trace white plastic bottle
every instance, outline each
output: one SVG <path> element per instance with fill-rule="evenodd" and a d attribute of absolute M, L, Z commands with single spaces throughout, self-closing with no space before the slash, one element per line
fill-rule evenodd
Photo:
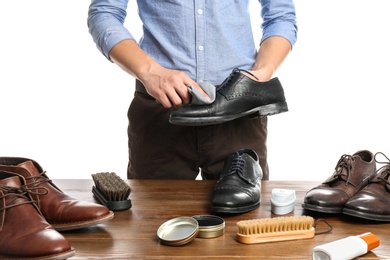
<path fill-rule="evenodd" d="M 379 238 L 375 235 L 369 232 L 359 235 L 355 236 L 351 236 L 338 240 L 325 244 L 317 246 L 313 249 L 312 254 L 313 260 L 350 260 L 364 254 L 373 249 L 379 246 L 380 242 Z"/>
<path fill-rule="evenodd" d="M 272 213 L 279 215 L 284 215 L 289 213 L 293 211 L 295 205 L 294 205 L 296 198 L 295 190 L 274 188 L 275 189 L 272 189 L 270 201 L 271 201 L 271 209 Z"/>

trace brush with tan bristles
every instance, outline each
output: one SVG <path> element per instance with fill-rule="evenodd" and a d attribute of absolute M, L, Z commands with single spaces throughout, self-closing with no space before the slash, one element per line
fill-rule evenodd
<path fill-rule="evenodd" d="M 311 216 L 290 216 L 286 217 L 279 217 L 249 220 L 245 220 L 237 222 L 238 231 L 237 236 L 237 241 L 246 244 L 265 243 L 270 242 L 292 240 L 312 238 L 315 235 L 314 220 Z"/>

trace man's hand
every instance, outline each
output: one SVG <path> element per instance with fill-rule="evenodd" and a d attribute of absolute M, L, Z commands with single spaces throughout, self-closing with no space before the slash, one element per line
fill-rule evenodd
<path fill-rule="evenodd" d="M 198 84 L 182 71 L 166 69 L 159 64 L 140 48 L 134 40 L 123 40 L 113 47 L 110 53 L 111 60 L 118 65 L 125 71 L 139 80 L 143 83 L 148 93 L 152 96 L 166 108 L 178 107 L 190 103 L 191 99 L 187 86 L 192 86 L 199 89 L 200 92 L 204 94 L 206 98 L 209 98 L 206 93 L 202 90 Z"/>
<path fill-rule="evenodd" d="M 188 90 L 187 86 L 192 86 L 199 89 L 200 92 L 203 93 L 206 98 L 209 98 L 200 86 L 186 74 L 184 72 L 176 70 L 171 70 L 161 67 L 142 78 L 141 80 L 148 93 L 152 96 L 166 108 L 178 107 L 189 104 L 191 101 L 191 95 Z"/>

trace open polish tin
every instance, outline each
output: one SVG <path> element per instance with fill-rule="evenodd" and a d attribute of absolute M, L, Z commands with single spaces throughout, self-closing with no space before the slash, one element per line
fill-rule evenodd
<path fill-rule="evenodd" d="M 165 222 L 161 225 L 157 231 L 157 234 L 159 238 L 161 243 L 166 245 L 173 246 L 181 246 L 187 244 L 193 240 L 198 235 L 199 231 L 199 225 L 197 220 L 191 217 L 178 217 Z"/>
<path fill-rule="evenodd" d="M 197 220 L 199 225 L 199 232 L 197 236 L 199 238 L 213 238 L 218 237 L 223 235 L 225 231 L 225 220 L 217 216 L 211 215 L 196 215 L 192 217 Z"/>
<path fill-rule="evenodd" d="M 218 237 L 223 235 L 225 231 L 225 220 L 217 216 L 209 215 L 197 215 L 192 217 L 178 217 L 167 221 L 161 225 L 157 231 L 157 234 L 160 240 L 161 244 L 172 246 L 181 246 L 189 243 L 197 237 L 200 238 L 213 238 Z"/>

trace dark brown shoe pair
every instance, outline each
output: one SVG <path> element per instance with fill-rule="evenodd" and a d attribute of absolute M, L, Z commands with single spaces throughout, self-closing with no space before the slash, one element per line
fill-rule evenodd
<path fill-rule="evenodd" d="M 62 259 L 72 257 L 76 253 L 68 242 L 58 231 L 69 230 L 92 226 L 113 218 L 114 213 L 104 206 L 95 203 L 80 201 L 65 194 L 49 179 L 38 163 L 30 159 L 14 157 L 0 157 L 0 258 L 15 259 Z"/>
<path fill-rule="evenodd" d="M 386 164 L 380 168 L 374 178 L 356 195 L 346 203 L 344 207 L 342 212 L 345 214 L 361 218 L 378 221 L 390 221 L 390 159 L 380 152 L 375 155 L 375 161 L 380 164 Z M 387 160 L 386 162 L 378 161 L 377 157 L 384 156 Z"/>
<path fill-rule="evenodd" d="M 376 172 L 376 157 L 382 152 L 374 155 L 369 151 L 363 150 L 351 155 L 343 155 L 338 162 L 333 175 L 320 185 L 307 192 L 302 205 L 303 209 L 326 213 L 341 213 L 367 219 L 381 221 L 390 221 L 390 184 L 389 180 L 390 170 L 390 160 L 380 169 Z"/>
<path fill-rule="evenodd" d="M 374 159 L 374 155 L 369 151 L 363 150 L 364 151 L 359 151 L 352 155 L 342 155 L 336 165 L 334 174 L 321 184 L 307 192 L 302 205 L 304 209 L 326 213 L 341 213 L 346 203 L 370 182 L 368 181 L 375 176 L 376 168 L 376 163 Z"/>

